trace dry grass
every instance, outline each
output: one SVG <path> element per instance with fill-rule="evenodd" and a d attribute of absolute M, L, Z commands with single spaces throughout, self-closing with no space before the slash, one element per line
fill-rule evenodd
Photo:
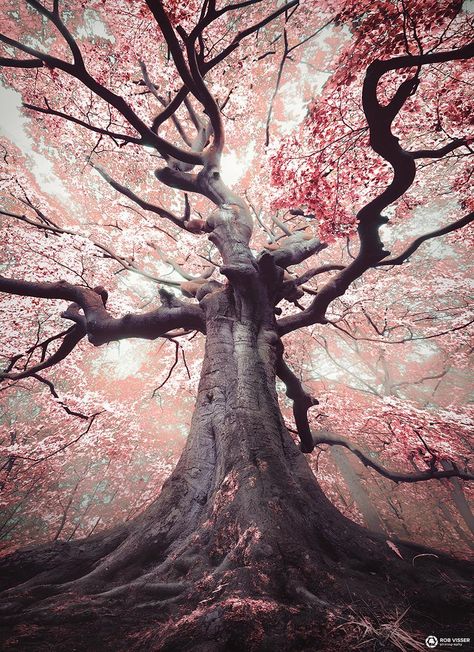
<path fill-rule="evenodd" d="M 394 615 L 388 616 L 382 620 L 377 618 L 375 622 L 364 615 L 358 614 L 352 609 L 353 615 L 336 627 L 334 631 L 340 629 L 344 630 L 352 640 L 356 639 L 351 649 L 357 650 L 363 647 L 366 651 L 371 642 L 374 650 L 387 650 L 389 645 L 394 649 L 403 652 L 413 651 L 418 652 L 426 652 L 426 648 L 419 638 L 417 639 L 401 625 L 403 619 L 406 615 L 409 609 L 406 609 L 403 613 L 399 614 L 396 610 Z"/>

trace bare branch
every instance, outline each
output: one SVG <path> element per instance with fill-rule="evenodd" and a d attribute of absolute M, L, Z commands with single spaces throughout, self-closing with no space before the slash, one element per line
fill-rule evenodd
<path fill-rule="evenodd" d="M 270 101 L 267 115 L 265 131 L 265 146 L 268 147 L 270 140 L 270 128 L 274 103 L 279 90 L 285 64 L 291 52 L 309 41 L 316 36 L 333 22 L 333 17 L 323 25 L 318 28 L 304 39 L 292 46 L 289 46 L 286 28 L 283 32 L 283 41 L 284 45 L 283 52 L 278 69 L 275 85 Z"/>
<path fill-rule="evenodd" d="M 173 363 L 167 375 L 160 385 L 155 388 L 152 393 L 152 398 L 154 398 L 156 394 L 167 382 L 170 378 L 172 374 L 174 369 L 178 363 L 179 357 L 179 343 L 173 340 L 173 344 L 175 345 L 175 358 Z"/>
<path fill-rule="evenodd" d="M 471 213 L 445 227 L 433 231 L 425 234 L 417 238 L 400 254 L 396 257 L 384 260 L 379 262 L 376 267 L 384 266 L 399 265 L 403 264 L 424 242 L 430 239 L 441 236 L 459 229 L 474 221 L 474 212 Z"/>
<path fill-rule="evenodd" d="M 452 462 L 452 468 L 445 470 L 430 469 L 426 471 L 422 471 L 415 473 L 407 473 L 392 471 L 375 461 L 365 453 L 345 438 L 332 436 L 326 430 L 323 435 L 316 433 L 313 436 L 313 441 L 315 446 L 323 444 L 327 444 L 332 446 L 337 445 L 345 447 L 358 457 L 365 466 L 373 469 L 383 476 L 397 483 L 413 483 L 435 479 L 441 479 L 455 477 L 465 480 L 474 480 L 474 474 L 458 469 L 456 465 Z"/>

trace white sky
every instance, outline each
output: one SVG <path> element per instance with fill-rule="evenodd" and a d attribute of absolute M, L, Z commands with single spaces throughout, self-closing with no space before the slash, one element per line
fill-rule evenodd
<path fill-rule="evenodd" d="M 33 139 L 29 135 L 27 130 L 28 120 L 21 112 L 21 95 L 17 92 L 0 84 L 0 105 L 2 109 L 0 125 L 0 135 L 11 141 L 20 149 L 30 162 L 30 169 L 39 185 L 45 192 L 57 197 L 62 203 L 67 204 L 71 202 L 71 198 L 61 180 L 54 172 L 51 162 L 43 155 L 35 151 Z"/>

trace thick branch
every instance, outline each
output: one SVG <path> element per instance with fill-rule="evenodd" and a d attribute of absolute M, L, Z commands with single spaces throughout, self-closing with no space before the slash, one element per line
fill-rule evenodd
<path fill-rule="evenodd" d="M 211 154 L 218 155 L 222 152 L 224 144 L 224 131 L 219 108 L 214 98 L 205 84 L 196 58 L 195 41 L 197 37 L 203 30 L 199 28 L 200 22 L 193 32 L 197 35 L 194 37 L 184 38 L 187 52 L 188 64 L 186 62 L 178 39 L 160 0 L 156 1 L 147 0 L 147 4 L 154 16 L 166 41 L 177 70 L 186 87 L 204 107 L 211 121 L 214 134 L 214 141 Z"/>
<path fill-rule="evenodd" d="M 43 61 L 36 59 L 16 59 L 4 57 L 0 57 L 0 66 L 4 67 L 27 68 L 39 68 L 44 66 Z"/>
<path fill-rule="evenodd" d="M 313 255 L 318 253 L 327 247 L 327 244 L 323 243 L 317 238 L 310 238 L 303 232 L 299 232 L 293 234 L 286 238 L 283 242 L 277 249 L 273 249 L 270 253 L 274 259 L 276 264 L 284 268 L 289 266 L 296 265 Z"/>
<path fill-rule="evenodd" d="M 179 328 L 205 331 L 203 314 L 199 306 L 188 304 L 181 302 L 172 306 L 164 306 L 155 310 L 140 314 L 128 314 L 120 318 L 112 318 L 105 307 L 104 302 L 106 291 L 101 286 L 92 290 L 88 288 L 73 285 L 64 281 L 50 283 L 32 282 L 6 278 L 0 275 L 0 291 L 17 295 L 70 301 L 80 307 L 84 313 L 83 324 L 90 342 L 96 346 L 112 341 L 128 338 L 156 339 L 170 330 Z M 66 311 L 62 316 L 79 321 L 78 316 Z"/>
<path fill-rule="evenodd" d="M 197 60 L 196 52 L 194 42 L 189 42 L 187 45 L 188 58 L 192 74 L 200 94 L 200 100 L 204 107 L 205 111 L 209 117 L 212 128 L 213 136 L 213 144 L 210 153 L 213 157 L 212 164 L 217 164 L 224 148 L 225 140 L 225 134 L 220 109 L 215 99 L 208 89 L 201 74 Z"/>
<path fill-rule="evenodd" d="M 183 82 L 189 91 L 193 93 L 198 100 L 200 100 L 199 91 L 196 86 L 193 78 L 184 58 L 179 41 L 164 9 L 161 0 L 146 0 L 147 5 L 155 19 L 167 44 L 177 70 Z"/>

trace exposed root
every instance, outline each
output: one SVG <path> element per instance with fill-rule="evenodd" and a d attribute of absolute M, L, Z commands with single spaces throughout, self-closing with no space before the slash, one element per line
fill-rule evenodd
<path fill-rule="evenodd" d="M 272 652 L 276 650 L 336 652 L 351 649 L 355 636 L 387 642 L 387 650 L 410 644 L 410 631 L 423 631 L 424 613 L 443 622 L 467 626 L 463 619 L 468 603 L 469 567 L 437 553 L 397 542 L 403 560 L 382 540 L 344 518 L 325 498 L 292 441 L 286 439 L 284 449 L 263 454 L 250 446 L 246 460 L 238 447 L 233 465 L 220 465 L 218 446 L 215 466 L 206 466 L 201 447 L 207 446 L 206 455 L 215 455 L 212 432 L 207 428 L 197 433 L 192 454 L 188 451 L 156 502 L 144 514 L 126 526 L 86 540 L 21 551 L 0 562 L 0 572 L 6 589 L 0 619 L 0 648 L 7 650 L 114 652 L 137 650 L 160 652 Z M 211 410 L 213 403 L 204 395 L 203 409 Z M 403 628 L 400 615 L 410 606 Z"/>

